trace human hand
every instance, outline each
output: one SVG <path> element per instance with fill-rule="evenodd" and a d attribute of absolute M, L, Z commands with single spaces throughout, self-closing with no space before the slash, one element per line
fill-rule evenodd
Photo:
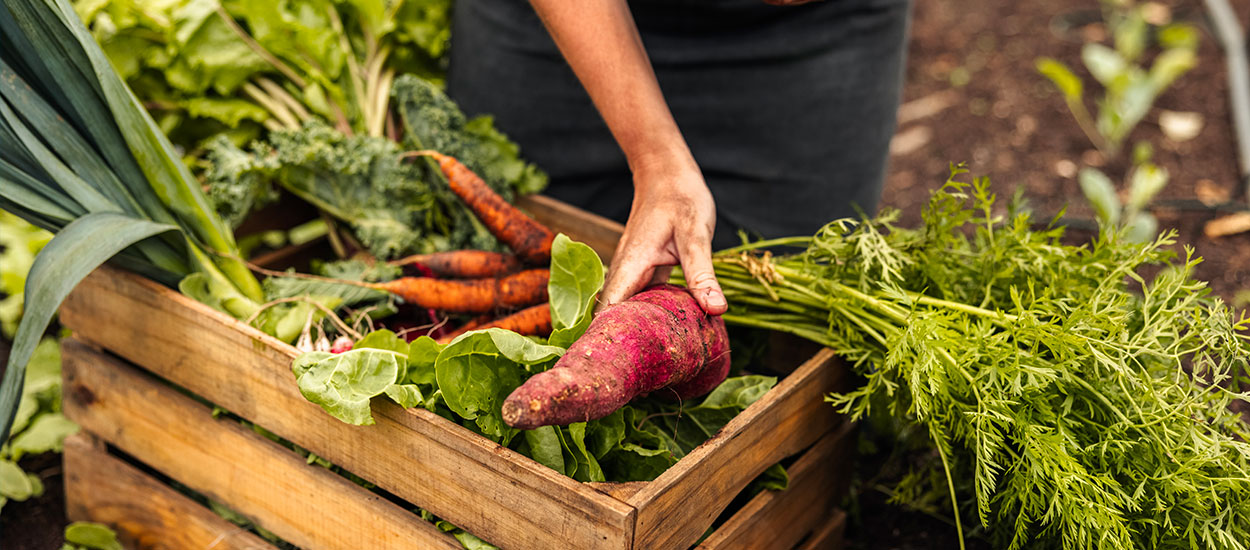
<path fill-rule="evenodd" d="M 635 193 L 628 222 L 612 261 L 602 298 L 604 305 L 615 304 L 632 296 L 647 285 L 667 281 L 674 265 L 681 265 L 690 291 L 705 312 L 716 316 L 727 311 L 727 302 L 714 274 L 711 261 L 711 241 L 715 224 L 715 207 L 713 198 L 693 159 L 676 169 L 643 167 L 635 170 Z"/>

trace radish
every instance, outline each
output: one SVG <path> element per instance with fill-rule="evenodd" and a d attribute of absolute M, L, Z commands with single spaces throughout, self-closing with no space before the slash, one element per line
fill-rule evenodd
<path fill-rule="evenodd" d="M 686 288 L 658 284 L 621 303 L 609 307 L 595 317 L 586 331 L 549 370 L 535 375 L 511 393 L 502 406 L 502 416 L 506 423 L 519 429 L 531 429 L 547 425 L 563 425 L 602 418 L 619 409 L 637 396 L 660 390 L 683 400 L 709 392 L 726 378 L 730 364 L 730 350 L 723 320 L 705 313 Z"/>

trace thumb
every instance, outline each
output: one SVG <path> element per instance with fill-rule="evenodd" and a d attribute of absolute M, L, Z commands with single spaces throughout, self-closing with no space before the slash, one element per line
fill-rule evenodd
<path fill-rule="evenodd" d="M 613 262 L 609 269 L 607 279 L 600 300 L 600 306 L 614 305 L 631 297 L 647 285 L 652 277 L 653 266 L 642 260 L 636 255 L 630 254 Z"/>
<path fill-rule="evenodd" d="M 724 294 L 715 276 L 711 259 L 711 250 L 710 239 L 690 237 L 681 245 L 681 264 L 686 279 L 687 287 L 705 312 L 710 315 L 719 315 L 725 313 L 728 307 Z"/>

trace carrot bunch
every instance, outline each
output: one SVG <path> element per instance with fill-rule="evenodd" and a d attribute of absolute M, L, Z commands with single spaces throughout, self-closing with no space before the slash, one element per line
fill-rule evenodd
<path fill-rule="evenodd" d="M 512 249 L 513 255 L 477 250 L 462 250 L 410 256 L 390 263 L 398 266 L 416 268 L 423 276 L 410 276 L 368 286 L 392 294 L 417 307 L 445 313 L 487 314 L 443 335 L 440 339 L 446 341 L 471 330 L 499 327 L 530 335 L 548 335 L 552 324 L 547 299 L 548 270 L 554 233 L 503 199 L 469 168 L 453 157 L 432 151 L 416 151 L 408 156 L 426 156 L 434 160 L 453 191 L 496 238 Z M 498 312 L 519 310 L 498 318 L 491 317 Z"/>

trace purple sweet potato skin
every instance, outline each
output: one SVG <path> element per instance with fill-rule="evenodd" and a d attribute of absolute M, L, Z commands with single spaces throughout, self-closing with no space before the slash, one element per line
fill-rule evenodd
<path fill-rule="evenodd" d="M 637 396 L 659 390 L 670 391 L 680 398 L 694 397 L 712 390 L 726 377 L 730 362 L 728 341 L 723 320 L 705 314 L 686 288 L 669 285 L 658 285 L 646 289 L 625 302 L 609 307 L 596 316 L 585 334 L 573 344 L 551 370 L 533 376 L 506 399 L 502 407 L 503 418 L 511 427 L 531 429 L 547 425 L 565 425 L 604 417 L 619 409 Z"/>

